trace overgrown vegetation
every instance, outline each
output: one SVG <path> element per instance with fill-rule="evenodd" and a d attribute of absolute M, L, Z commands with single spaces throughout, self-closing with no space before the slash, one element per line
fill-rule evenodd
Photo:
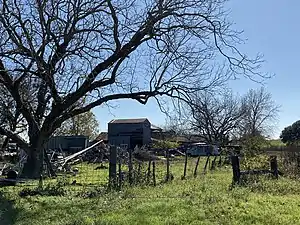
<path fill-rule="evenodd" d="M 242 142 L 243 150 L 243 154 L 248 157 L 253 157 L 263 152 L 263 148 L 269 145 L 268 141 L 262 136 L 260 135 L 252 136 L 251 135 L 243 137 Z"/>
<path fill-rule="evenodd" d="M 245 170 L 262 169 L 269 169 L 270 167 L 270 156 L 269 156 L 265 154 L 258 154 L 260 155 L 252 156 L 246 155 L 241 161 L 240 167 L 241 165 L 241 170 Z"/>
<path fill-rule="evenodd" d="M 179 147 L 179 143 L 172 141 L 165 140 L 163 141 L 164 140 L 159 140 L 155 142 L 152 147 L 156 149 L 171 149 Z"/>
<path fill-rule="evenodd" d="M 34 196 L 38 195 L 45 196 L 64 196 L 66 193 L 66 191 L 64 187 L 65 185 L 65 183 L 61 181 L 56 182 L 55 184 L 49 183 L 44 187 L 43 186 L 31 188 L 26 187 L 19 192 L 19 196 L 21 197 Z"/>
<path fill-rule="evenodd" d="M 129 188 L 125 187 L 122 191 L 107 192 L 98 190 L 96 186 L 80 190 L 91 196 L 79 195 L 71 192 L 64 196 L 56 196 L 40 195 L 21 198 L 17 195 L 21 188 L 3 188 L 4 193 L 0 194 L 0 224 L 28 225 L 49 224 L 61 225 L 128 224 L 203 224 L 207 225 L 220 224 L 291 224 L 299 224 L 300 209 L 299 205 L 300 197 L 294 193 L 300 193 L 300 187 L 297 181 L 282 177 L 278 180 L 271 179 L 266 176 L 252 177 L 252 181 L 243 186 L 231 188 L 232 174 L 230 167 L 224 167 L 204 175 L 199 172 L 199 176 L 194 179 L 192 175 L 196 159 L 192 159 L 188 165 L 187 180 L 181 180 L 183 166 L 182 162 L 171 163 L 171 170 L 175 177 L 174 181 L 155 186 L 134 186 Z M 204 160 L 201 160 L 200 171 L 204 164 Z M 165 165 L 158 164 L 158 170 Z M 65 190 L 70 190 L 70 186 L 65 186 Z M 261 166 L 254 164 L 251 168 Z"/>

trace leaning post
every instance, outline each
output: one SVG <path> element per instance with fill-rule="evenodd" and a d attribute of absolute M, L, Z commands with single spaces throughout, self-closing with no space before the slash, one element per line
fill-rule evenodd
<path fill-rule="evenodd" d="M 197 175 L 197 171 L 200 159 L 200 155 L 198 155 L 198 156 L 195 167 L 194 172 L 194 177 L 198 176 Z"/>
<path fill-rule="evenodd" d="M 188 160 L 188 156 L 186 152 L 185 155 L 185 160 L 184 167 L 184 171 L 182 179 L 185 179 L 186 178 L 187 166 Z"/>
<path fill-rule="evenodd" d="M 156 180 L 155 167 L 156 169 L 155 161 L 152 162 L 153 168 L 153 173 L 152 171 L 153 179 L 153 185 L 156 186 Z"/>

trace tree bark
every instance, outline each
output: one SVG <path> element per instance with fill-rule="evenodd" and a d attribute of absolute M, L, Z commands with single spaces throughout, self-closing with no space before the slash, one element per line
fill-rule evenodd
<path fill-rule="evenodd" d="M 26 151 L 27 155 L 27 160 L 24 165 L 23 169 L 21 173 L 21 177 L 26 178 L 35 179 L 39 179 L 42 174 L 43 170 L 43 164 L 45 159 L 46 153 L 44 150 L 44 145 L 47 141 L 49 138 L 49 136 L 39 131 L 35 131 L 37 132 L 32 132 L 36 134 L 35 137 L 33 134 L 30 138 L 30 148 Z"/>
<path fill-rule="evenodd" d="M 33 148 L 35 149 L 30 149 L 27 153 L 27 160 L 25 164 L 21 173 L 21 177 L 23 178 L 38 179 L 42 173 L 42 168 L 43 158 L 43 149 L 41 148 Z"/>

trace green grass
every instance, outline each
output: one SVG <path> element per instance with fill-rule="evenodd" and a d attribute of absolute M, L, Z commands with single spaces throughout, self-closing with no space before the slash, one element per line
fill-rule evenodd
<path fill-rule="evenodd" d="M 74 191 L 65 196 L 37 196 L 22 198 L 17 196 L 18 191 L 24 187 L 4 188 L 0 196 L 0 225 L 29 225 L 33 224 L 68 225 L 133 224 L 201 224 L 210 225 L 217 224 L 300 224 L 300 186 L 297 181 L 284 178 L 277 180 L 262 177 L 253 181 L 251 185 L 231 188 L 232 173 L 229 167 L 210 172 L 205 175 L 201 174 L 203 163 L 199 167 L 199 174 L 197 178 L 192 177 L 195 160 L 192 160 L 188 169 L 188 176 L 186 180 L 181 180 L 183 164 L 178 162 L 172 164 L 171 171 L 176 178 L 171 182 L 154 187 L 144 186 L 126 188 L 118 192 L 103 193 L 99 196 L 94 198 L 83 198 L 77 197 Z M 83 165 L 86 170 L 82 170 L 76 178 L 88 183 L 92 181 L 84 178 L 84 173 L 89 173 L 89 165 Z M 158 181 L 163 178 L 163 166 L 162 162 L 157 168 L 159 176 Z M 104 180 L 108 171 L 101 171 Z M 88 187 L 80 187 L 87 191 Z"/>

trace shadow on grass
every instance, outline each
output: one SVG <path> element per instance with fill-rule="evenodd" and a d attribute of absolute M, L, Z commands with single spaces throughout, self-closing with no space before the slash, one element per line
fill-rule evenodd
<path fill-rule="evenodd" d="M 1 191 L 0 192 L 0 224 L 7 225 L 11 225 L 15 224 L 17 218 L 18 212 L 18 211 L 14 206 L 14 201 L 7 199 Z"/>

